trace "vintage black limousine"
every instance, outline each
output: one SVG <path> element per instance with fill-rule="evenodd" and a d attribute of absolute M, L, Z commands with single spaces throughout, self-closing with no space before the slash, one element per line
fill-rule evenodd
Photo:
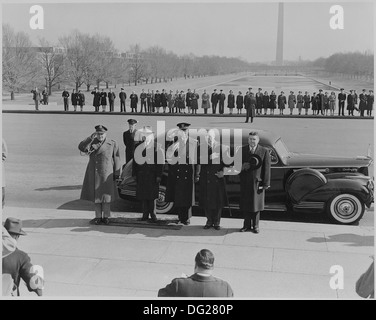
<path fill-rule="evenodd" d="M 271 157 L 271 186 L 265 193 L 265 211 L 280 211 L 309 212 L 313 213 L 326 212 L 332 221 L 343 224 L 352 224 L 358 221 L 363 217 L 366 205 L 369 209 L 374 199 L 374 186 L 373 179 L 369 175 L 369 168 L 373 161 L 370 156 L 344 157 L 297 153 L 289 151 L 282 139 L 278 136 L 270 132 L 262 130 L 256 130 L 261 138 L 259 144 L 269 149 Z M 233 209 L 239 208 L 240 180 L 238 173 L 230 168 L 225 174 L 227 195 L 229 207 Z M 136 201 L 136 182 L 132 175 L 132 160 L 123 168 L 122 181 L 118 188 L 120 198 Z M 156 207 L 157 213 L 169 213 L 174 211 L 174 203 L 165 201 L 166 184 L 169 166 L 165 165 L 164 176 L 161 182 L 159 196 Z M 233 129 L 218 129 L 222 138 L 224 130 L 231 135 L 230 142 L 232 151 L 247 143 L 249 130 Z M 161 135 L 166 139 L 166 150 L 172 144 L 166 133 Z M 199 182 L 196 186 L 196 200 L 198 200 Z M 234 140 L 242 142 L 234 146 Z M 241 134 L 240 140 L 234 139 Z"/>

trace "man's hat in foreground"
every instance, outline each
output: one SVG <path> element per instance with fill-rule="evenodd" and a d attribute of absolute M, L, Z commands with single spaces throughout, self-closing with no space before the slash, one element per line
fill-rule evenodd
<path fill-rule="evenodd" d="M 139 123 L 138 122 L 138 121 L 134 119 L 128 119 L 127 122 L 132 125 L 133 124 Z"/>
<path fill-rule="evenodd" d="M 107 128 L 105 126 L 101 125 L 97 125 L 96 127 L 95 125 L 95 129 L 97 133 L 103 133 L 107 132 Z"/>
<path fill-rule="evenodd" d="M 18 219 L 10 217 L 11 218 L 7 218 L 4 224 L 4 228 L 8 231 L 9 234 L 22 235 L 26 235 L 26 234 L 22 229 L 22 221 Z"/>
<path fill-rule="evenodd" d="M 184 122 L 180 122 L 182 123 L 178 123 L 177 125 L 179 128 L 179 129 L 183 130 L 188 129 L 188 128 L 191 124 Z"/>

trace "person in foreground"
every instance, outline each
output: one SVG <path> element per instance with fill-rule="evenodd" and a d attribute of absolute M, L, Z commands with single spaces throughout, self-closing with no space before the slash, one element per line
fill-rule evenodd
<path fill-rule="evenodd" d="M 20 294 L 19 288 L 21 279 L 25 282 L 27 287 L 30 292 L 35 292 L 38 296 L 42 296 L 44 283 L 42 267 L 33 265 L 28 254 L 20 250 L 17 247 L 2 258 L 2 268 L 3 280 L 6 279 L 3 275 L 10 275 L 12 279 L 15 288 L 10 288 L 15 294 L 13 295 L 19 296 Z M 22 229 L 22 221 L 12 217 L 6 219 L 4 226 L 5 229 L 14 241 L 13 245 L 17 245 L 17 241 L 20 235 L 27 235 Z M 4 246 L 4 233 L 3 235 L 3 248 Z M 4 282 L 3 284 L 3 290 L 4 288 Z"/>
<path fill-rule="evenodd" d="M 194 274 L 189 277 L 182 277 L 173 279 L 171 283 L 158 291 L 158 297 L 233 297 L 234 295 L 231 286 L 225 281 L 212 276 L 214 265 L 214 255 L 209 249 L 202 249 L 196 254 L 195 261 Z"/>

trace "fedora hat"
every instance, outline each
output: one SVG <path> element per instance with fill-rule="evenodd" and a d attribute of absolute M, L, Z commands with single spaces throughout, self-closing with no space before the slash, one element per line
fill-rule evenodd
<path fill-rule="evenodd" d="M 26 235 L 26 234 L 22 229 L 22 221 L 18 219 L 10 217 L 11 218 L 7 218 L 4 224 L 4 228 L 8 231 L 9 234 L 22 235 Z"/>

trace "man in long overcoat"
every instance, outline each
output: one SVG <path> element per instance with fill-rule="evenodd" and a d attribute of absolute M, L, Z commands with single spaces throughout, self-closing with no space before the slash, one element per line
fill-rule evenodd
<path fill-rule="evenodd" d="M 110 110 L 108 111 L 113 112 L 114 110 L 114 104 L 116 97 L 115 93 L 114 93 L 111 88 L 108 94 L 109 108 Z"/>
<path fill-rule="evenodd" d="M 125 164 L 126 164 L 131 160 L 133 159 L 135 147 L 135 140 L 134 140 L 136 132 L 137 132 L 136 125 L 138 121 L 134 119 L 130 119 L 126 122 L 128 122 L 129 128 L 127 131 L 123 132 L 123 141 L 126 149 L 125 150 Z"/>
<path fill-rule="evenodd" d="M 344 116 L 344 110 L 346 98 L 347 97 L 345 93 L 344 92 L 344 88 L 342 88 L 341 87 L 340 92 L 338 95 L 338 105 L 339 107 L 338 116 Z"/>
<path fill-rule="evenodd" d="M 119 93 L 120 107 L 120 112 L 126 112 L 126 100 L 127 96 L 125 90 L 124 92 L 124 88 L 121 88 L 121 92 Z"/>
<path fill-rule="evenodd" d="M 166 202 L 174 202 L 174 207 L 178 214 L 179 222 L 189 226 L 190 222 L 190 218 L 192 215 L 191 208 L 194 203 L 195 189 L 194 183 L 198 180 L 197 175 L 197 162 L 194 161 L 197 149 L 197 140 L 189 138 L 187 130 L 190 125 L 191 124 L 183 122 L 177 124 L 180 130 L 178 132 L 177 140 L 169 149 L 173 154 L 174 158 L 174 162 L 169 162 L 168 169 L 168 175 L 166 193 Z M 167 154 L 168 160 L 172 159 L 172 155 Z"/>
<path fill-rule="evenodd" d="M 360 103 L 359 104 L 360 116 L 364 117 L 364 111 L 367 110 L 367 98 L 366 91 L 367 90 L 363 89 L 361 94 L 359 96 Z"/>
<path fill-rule="evenodd" d="M 95 112 L 99 112 L 99 108 L 101 104 L 101 94 L 98 89 L 99 88 L 95 88 L 95 90 L 90 93 L 93 95 L 93 105 L 95 109 Z"/>
<path fill-rule="evenodd" d="M 95 203 L 95 223 L 99 224 L 103 223 L 108 224 L 110 215 L 110 205 L 117 195 L 116 188 L 116 182 L 120 177 L 121 164 L 120 163 L 119 149 L 116 141 L 108 139 L 106 137 L 107 128 L 102 125 L 97 125 L 93 134 L 82 141 L 78 147 L 80 151 L 90 156 L 87 167 L 81 193 L 81 199 L 91 201 Z"/>
<path fill-rule="evenodd" d="M 259 225 L 260 211 L 264 211 L 264 204 L 265 190 L 269 188 L 270 184 L 270 155 L 267 149 L 259 145 L 259 137 L 257 132 L 250 132 L 248 140 L 248 144 L 239 149 L 242 159 L 242 169 L 240 173 L 240 209 L 244 216 L 243 228 L 239 230 L 242 232 L 252 230 L 256 233 L 259 233 Z"/>
<path fill-rule="evenodd" d="M 142 211 L 143 213 L 142 220 L 148 220 L 150 214 L 151 222 L 157 222 L 157 218 L 155 212 L 155 201 L 159 196 L 159 187 L 162 177 L 165 159 L 162 147 L 154 141 L 154 136 L 152 131 L 147 129 L 140 129 L 139 133 L 143 141 L 136 148 L 133 161 L 133 175 L 135 178 L 137 183 L 136 192 L 136 198 L 142 202 Z"/>
<path fill-rule="evenodd" d="M 219 137 L 217 138 L 214 130 L 209 130 L 205 142 L 200 143 L 200 154 L 199 163 L 197 171 L 199 180 L 199 206 L 204 209 L 207 220 L 204 229 L 208 229 L 212 227 L 217 230 L 221 230 L 220 221 L 223 208 L 227 203 L 227 199 L 225 186 L 224 169 L 227 165 L 225 164 L 223 155 L 229 155 L 229 147 L 219 143 Z M 203 152 L 203 148 L 206 148 L 207 152 L 207 158 L 204 160 Z"/>
<path fill-rule="evenodd" d="M 211 98 L 212 108 L 213 114 L 216 114 L 216 110 L 218 102 L 218 95 L 216 91 L 218 90 L 216 89 L 213 90 L 215 91 L 211 94 Z"/>
<path fill-rule="evenodd" d="M 224 94 L 222 89 L 221 89 L 219 94 L 218 94 L 219 110 L 219 114 L 224 114 L 224 102 L 226 99 L 226 95 Z"/>
<path fill-rule="evenodd" d="M 283 111 L 285 108 L 287 102 L 286 97 L 285 95 L 284 97 L 284 93 L 282 90 L 281 93 L 278 97 L 278 102 L 277 100 L 278 108 L 280 111 L 280 115 L 283 115 Z"/>
<path fill-rule="evenodd" d="M 256 100 L 256 113 L 257 115 L 261 115 L 263 106 L 263 97 L 262 88 L 258 88 L 258 91 L 255 96 Z"/>
<path fill-rule="evenodd" d="M 349 117 L 350 115 L 354 115 L 354 113 L 353 113 L 355 108 L 354 97 L 353 90 L 350 90 L 350 94 L 347 97 L 347 107 Z"/>

